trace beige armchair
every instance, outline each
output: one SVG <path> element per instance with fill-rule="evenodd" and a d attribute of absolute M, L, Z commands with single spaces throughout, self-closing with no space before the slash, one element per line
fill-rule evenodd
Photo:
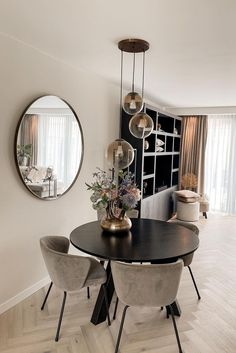
<path fill-rule="evenodd" d="M 94 258 L 81 256 L 71 255 L 67 253 L 69 248 L 69 241 L 66 237 L 58 236 L 47 236 L 40 239 L 40 245 L 42 253 L 51 281 L 50 286 L 43 303 L 41 310 L 43 310 L 50 291 L 53 284 L 64 292 L 64 295 L 59 320 L 55 340 L 58 341 L 59 337 L 61 324 L 66 300 L 67 292 L 77 291 L 85 287 L 88 287 L 92 285 L 102 285 L 104 292 L 105 301 L 107 310 L 108 324 L 110 325 L 109 309 L 105 284 L 107 277 L 106 272 L 101 264 L 96 260 Z"/>
<path fill-rule="evenodd" d="M 171 304 L 175 301 L 180 281 L 183 265 L 183 261 L 179 259 L 176 263 L 145 265 L 145 266 L 112 261 L 111 265 L 115 289 L 120 301 L 125 305 L 123 313 L 115 349 L 115 353 L 118 352 L 122 332 L 127 309 L 131 306 L 140 307 L 156 307 L 167 306 L 171 314 L 177 341 L 180 353 L 182 353 L 182 350 L 173 311 Z"/>

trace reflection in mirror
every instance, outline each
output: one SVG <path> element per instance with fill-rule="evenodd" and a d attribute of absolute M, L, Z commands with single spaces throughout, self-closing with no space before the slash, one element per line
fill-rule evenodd
<path fill-rule="evenodd" d="M 81 166 L 83 155 L 83 139 L 81 127 L 75 113 L 72 109 L 66 102 L 55 96 L 44 96 L 34 101 L 27 109 L 21 119 L 17 130 L 15 151 L 18 168 L 22 179 L 27 188 L 36 196 L 45 200 L 57 198 L 69 190 L 78 175 Z"/>

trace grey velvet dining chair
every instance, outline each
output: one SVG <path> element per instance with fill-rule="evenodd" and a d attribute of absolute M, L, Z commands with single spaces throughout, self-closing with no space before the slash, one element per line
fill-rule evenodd
<path fill-rule="evenodd" d="M 199 300 L 201 299 L 201 298 L 195 279 L 192 270 L 190 266 L 193 260 L 194 253 L 193 253 L 180 257 L 182 258 L 184 263 L 184 267 L 188 267 L 195 289 Z M 197 235 L 199 235 L 199 230 L 197 226 L 193 224 L 179 220 L 175 220 L 174 223 L 178 225 L 180 225 L 191 230 L 192 231 Z"/>
<path fill-rule="evenodd" d="M 42 253 L 51 281 L 50 285 L 42 305 L 41 310 L 43 310 L 53 284 L 64 292 L 62 304 L 57 329 L 55 339 L 55 341 L 58 341 L 59 337 L 62 319 L 66 300 L 67 292 L 72 292 L 80 290 L 80 289 L 94 285 L 102 285 L 104 293 L 105 302 L 107 311 L 108 325 L 110 325 L 109 309 L 106 288 L 105 284 L 107 277 L 105 269 L 98 261 L 91 257 L 80 256 L 68 254 L 69 244 L 69 240 L 63 236 L 45 236 L 40 239 L 40 245 Z"/>
<path fill-rule="evenodd" d="M 171 304 L 175 301 L 180 281 L 183 265 L 183 260 L 181 259 L 173 263 L 145 265 L 145 266 L 112 261 L 111 266 L 115 289 L 119 299 L 125 306 L 123 312 L 119 331 L 115 349 L 115 353 L 119 352 L 118 351 L 127 309 L 132 306 L 137 307 L 157 307 L 166 306 L 171 314 L 179 351 L 181 353 L 182 353 L 182 350 L 177 328 L 173 311 Z"/>

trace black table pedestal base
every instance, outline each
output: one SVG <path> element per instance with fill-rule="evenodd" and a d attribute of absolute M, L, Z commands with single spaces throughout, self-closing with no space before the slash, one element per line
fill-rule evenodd
<path fill-rule="evenodd" d="M 93 311 L 92 316 L 90 321 L 95 325 L 105 321 L 107 316 L 106 304 L 105 302 L 104 293 L 102 287 L 101 287 L 97 298 L 95 306 Z M 107 276 L 107 280 L 105 284 L 107 291 L 108 303 L 109 307 L 110 305 L 114 291 L 114 286 L 113 279 L 111 271 L 110 261 L 109 261 L 106 268 Z"/>

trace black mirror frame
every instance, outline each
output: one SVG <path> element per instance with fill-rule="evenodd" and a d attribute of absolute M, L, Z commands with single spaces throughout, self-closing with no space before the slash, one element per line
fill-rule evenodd
<path fill-rule="evenodd" d="M 16 129 L 14 141 L 14 156 L 16 168 L 22 182 L 26 188 L 30 193 L 32 195 L 38 199 L 44 201 L 53 201 L 58 199 L 65 195 L 73 186 L 75 183 L 78 177 L 82 167 L 84 156 L 84 141 L 83 130 L 81 124 L 75 111 L 69 103 L 64 99 L 60 97 L 53 94 L 44 94 L 46 95 L 39 96 L 30 102 L 21 115 L 21 116 L 18 122 Z M 20 126 L 25 115 L 30 106 L 39 99 L 44 97 L 48 97 L 49 96 L 54 96 L 58 98 L 64 102 L 70 108 L 73 113 L 75 118 L 76 118 L 80 131 L 81 135 L 81 141 L 82 145 L 81 152 L 81 158 L 77 173 L 76 174 L 70 186 L 60 195 L 56 197 L 43 198 L 34 193 L 27 185 L 24 180 L 19 167 L 17 156 L 17 140 L 20 127 Z"/>

